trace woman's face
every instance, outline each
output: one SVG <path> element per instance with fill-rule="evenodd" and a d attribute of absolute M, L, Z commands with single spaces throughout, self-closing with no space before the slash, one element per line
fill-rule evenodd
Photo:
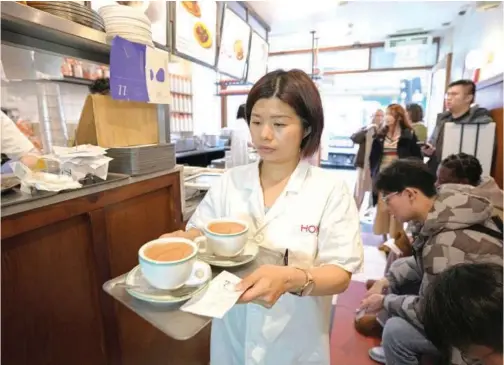
<path fill-rule="evenodd" d="M 390 127 L 395 125 L 396 121 L 396 120 L 394 116 L 390 110 L 387 110 L 385 117 L 385 124 Z"/>
<path fill-rule="evenodd" d="M 253 143 L 257 150 L 262 160 L 272 162 L 286 162 L 295 159 L 299 159 L 300 153 L 300 147 L 304 132 L 301 120 L 292 107 L 275 97 L 258 100 L 254 105 L 251 112 L 250 123 L 250 129 Z"/>

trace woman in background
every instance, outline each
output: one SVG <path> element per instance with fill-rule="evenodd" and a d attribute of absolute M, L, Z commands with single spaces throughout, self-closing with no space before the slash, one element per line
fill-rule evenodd
<path fill-rule="evenodd" d="M 371 172 L 371 176 L 374 182 L 380 171 L 392 163 L 394 160 L 412 157 L 421 159 L 422 155 L 417 138 L 414 132 L 408 115 L 402 106 L 398 104 L 391 104 L 387 108 L 383 127 L 378 131 L 373 142 L 369 160 Z M 387 211 L 385 201 L 387 197 L 378 198 L 377 194 L 373 194 L 373 204 L 378 206 L 373 229 L 375 234 L 379 235 L 383 235 L 385 242 L 387 239 L 387 233 L 391 238 L 402 239 L 405 235 L 402 224 L 390 215 Z"/>
<path fill-rule="evenodd" d="M 410 118 L 412 125 L 412 127 L 416 135 L 418 142 L 425 143 L 427 139 L 427 128 L 423 122 L 423 111 L 422 107 L 418 104 L 409 104 L 406 109 Z"/>

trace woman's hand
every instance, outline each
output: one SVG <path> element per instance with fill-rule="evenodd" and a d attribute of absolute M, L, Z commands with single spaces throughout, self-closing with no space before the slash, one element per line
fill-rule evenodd
<path fill-rule="evenodd" d="M 189 240 L 193 240 L 198 237 L 202 235 L 200 231 L 194 228 L 189 229 L 191 230 L 186 231 L 182 230 L 178 230 L 173 232 L 164 234 L 159 237 L 160 238 L 171 238 L 175 237 L 176 238 L 184 238 Z"/>
<path fill-rule="evenodd" d="M 384 295 L 378 294 L 373 294 L 368 297 L 364 299 L 361 303 L 359 310 L 364 310 L 367 312 L 377 312 L 382 309 L 383 309 Z"/>
<path fill-rule="evenodd" d="M 293 283 L 302 283 L 298 286 L 303 286 L 305 276 L 302 271 L 292 267 L 288 267 L 272 265 L 263 265 L 251 274 L 243 279 L 235 288 L 239 291 L 244 291 L 239 300 L 240 303 L 255 302 L 262 305 L 267 308 L 271 308 L 279 298 L 283 294 L 294 288 Z"/>

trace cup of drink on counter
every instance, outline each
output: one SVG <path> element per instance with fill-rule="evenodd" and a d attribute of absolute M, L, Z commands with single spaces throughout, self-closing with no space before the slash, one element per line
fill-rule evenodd
<path fill-rule="evenodd" d="M 204 236 L 196 238 L 195 242 L 199 247 L 209 253 L 225 257 L 234 257 L 240 255 L 244 249 L 248 239 L 248 223 L 244 221 L 230 218 L 223 218 L 209 221 L 204 228 Z"/>
<path fill-rule="evenodd" d="M 182 238 L 161 238 L 149 242 L 143 245 L 138 252 L 140 268 L 144 277 L 151 286 L 159 289 L 172 290 L 177 289 L 183 286 L 197 286 L 202 284 L 211 278 L 211 269 L 205 262 L 197 261 L 198 245 L 192 241 Z"/>

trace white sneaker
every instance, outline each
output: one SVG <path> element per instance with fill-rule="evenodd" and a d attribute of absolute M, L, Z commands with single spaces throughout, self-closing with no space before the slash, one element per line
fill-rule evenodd
<path fill-rule="evenodd" d="M 370 349 L 368 353 L 369 353 L 370 358 L 375 361 L 382 364 L 386 364 L 386 359 L 384 351 L 384 348 L 381 346 L 377 346 L 379 347 L 374 347 Z"/>

